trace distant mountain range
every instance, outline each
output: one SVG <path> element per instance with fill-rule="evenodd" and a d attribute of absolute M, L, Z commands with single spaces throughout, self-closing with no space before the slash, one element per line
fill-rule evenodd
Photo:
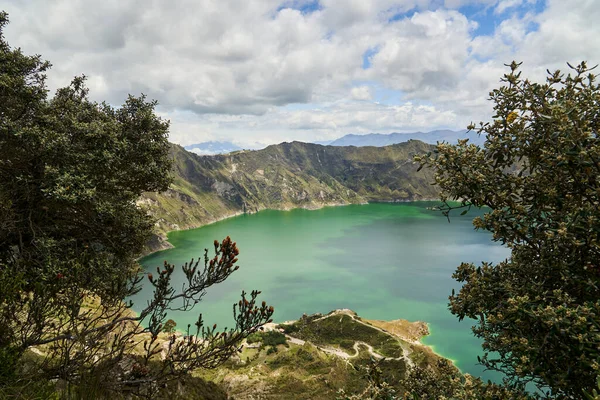
<path fill-rule="evenodd" d="M 235 151 L 242 150 L 242 148 L 230 142 L 222 141 L 210 141 L 190 145 L 183 147 L 189 151 L 201 155 L 207 155 L 224 154 L 229 153 Z"/>
<path fill-rule="evenodd" d="M 418 140 L 431 144 L 444 141 L 450 143 L 456 143 L 458 139 L 463 139 L 468 138 L 470 142 L 481 146 L 485 141 L 485 136 L 480 136 L 475 132 L 444 130 L 435 130 L 437 131 L 425 132 L 403 133 L 380 134 L 376 133 L 367 134 L 363 135 L 349 134 L 328 143 L 328 145 L 335 146 L 354 146 L 358 147 L 367 146 L 374 146 L 379 147 L 406 142 L 411 139 Z"/>
<path fill-rule="evenodd" d="M 436 130 L 428 132 L 396 133 L 384 134 L 374 133 L 361 135 L 353 134 L 348 134 L 338 139 L 326 141 L 313 141 L 314 144 L 329 146 L 353 146 L 357 147 L 370 146 L 381 147 L 406 142 L 410 140 L 419 140 L 429 144 L 435 144 L 438 142 L 456 143 L 458 139 L 463 139 L 468 138 L 469 142 L 482 146 L 485 140 L 485 136 L 479 136 L 476 132 L 444 130 Z M 243 148 L 229 141 L 209 141 L 185 146 L 184 149 L 199 155 L 208 155 L 227 154 L 236 151 L 242 150 Z M 256 150 L 266 147 L 257 143 L 251 149 Z"/>

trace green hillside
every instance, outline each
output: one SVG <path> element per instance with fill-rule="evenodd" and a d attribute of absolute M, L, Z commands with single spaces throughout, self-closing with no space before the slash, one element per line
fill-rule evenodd
<path fill-rule="evenodd" d="M 255 151 L 239 151 L 225 155 L 201 156 L 188 152 L 178 145 L 172 145 L 171 152 L 174 162 L 173 171 L 175 179 L 169 190 L 160 194 L 147 193 L 138 202 L 144 206 L 157 218 L 157 235 L 149 245 L 149 252 L 166 248 L 165 233 L 172 230 L 194 228 L 230 216 L 242 213 L 253 213 L 264 209 L 319 208 L 323 206 L 383 201 L 407 201 L 433 198 L 437 196 L 437 188 L 429 184 L 434 179 L 427 170 L 417 171 L 417 166 L 413 161 L 413 155 L 431 152 L 432 146 L 419 141 L 411 141 L 384 147 L 336 147 L 297 142 L 279 144 Z"/>
<path fill-rule="evenodd" d="M 437 363 L 442 359 L 428 347 L 421 344 L 418 340 L 428 332 L 425 323 L 400 320 L 387 322 L 364 320 L 351 310 L 335 310 L 327 314 L 304 315 L 298 320 L 278 325 L 268 324 L 264 332 L 255 334 L 248 338 L 238 356 L 230 358 L 224 365 L 212 370 L 198 370 L 194 372 L 195 378 L 202 378 L 199 383 L 206 381 L 213 383 L 235 400 L 265 399 L 298 400 L 326 400 L 339 398 L 340 388 L 349 393 L 364 393 L 368 383 L 365 370 L 373 361 L 378 363 L 383 379 L 393 383 L 392 387 L 399 395 L 405 392 L 404 382 L 409 368 L 419 367 L 426 368 L 433 374 L 437 374 Z M 459 372 L 455 367 L 450 366 L 450 371 Z M 410 332 L 421 331 L 414 337 Z"/>

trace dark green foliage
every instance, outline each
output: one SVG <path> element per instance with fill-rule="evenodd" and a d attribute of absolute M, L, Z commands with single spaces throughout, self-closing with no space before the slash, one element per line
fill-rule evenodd
<path fill-rule="evenodd" d="M 108 306 L 125 297 L 132 289 L 128 283 L 137 273 L 137 258 L 151 234 L 152 220 L 133 203 L 143 191 L 166 189 L 170 181 L 167 138 L 168 124 L 154 115 L 155 103 L 131 96 L 120 109 L 88 101 L 83 77 L 75 78 L 69 87 L 59 89 L 54 97 L 48 100 L 44 73 L 50 66 L 38 56 L 30 57 L 10 48 L 1 34 L 8 20 L 4 12 L 0 17 L 0 322 L 0 347 L 3 355 L 20 354 L 30 346 L 48 343 L 50 339 L 69 335 L 78 329 L 68 323 L 79 315 L 84 298 L 97 296 Z M 14 369 L 14 363 L 6 362 L 0 368 Z"/>
<path fill-rule="evenodd" d="M 304 361 L 314 361 L 314 357 L 311 352 L 305 350 L 301 348 L 297 351 L 296 356 Z"/>
<path fill-rule="evenodd" d="M 417 367 L 409 371 L 402 383 L 406 391 L 405 398 L 413 400 L 444 399 L 469 400 L 473 399 L 484 400 L 527 400 L 531 397 L 524 391 L 490 383 L 485 383 L 478 378 L 463 374 L 447 360 L 441 358 L 435 366 Z"/>
<path fill-rule="evenodd" d="M 247 343 L 251 344 L 261 342 L 261 338 L 260 333 L 253 333 L 246 338 L 247 342 Z"/>
<path fill-rule="evenodd" d="M 382 361 L 378 362 L 371 360 L 370 363 L 362 368 L 364 372 L 364 377 L 367 383 L 366 389 L 361 394 L 348 395 L 343 389 L 338 392 L 337 400 L 398 400 L 400 398 L 396 389 L 388 383 L 389 381 L 384 376 L 381 366 L 383 362 Z"/>
<path fill-rule="evenodd" d="M 283 345 L 287 344 L 287 340 L 284 334 L 280 332 L 276 331 L 269 331 L 267 332 L 258 332 L 248 336 L 247 341 L 249 343 L 253 343 L 262 342 L 263 346 L 272 346 Z"/>
<path fill-rule="evenodd" d="M 550 73 L 545 84 L 533 83 L 521 77 L 517 63 L 512 63 L 510 72 L 503 78 L 504 86 L 491 92 L 495 113 L 493 122 L 481 124 L 479 132 L 487 135 L 484 148 L 479 148 L 464 141 L 456 145 L 440 144 L 432 156 L 420 158 L 423 164 L 433 167 L 443 200 L 461 200 L 463 207 L 489 207 L 490 211 L 474 220 L 474 227 L 493 232 L 493 238 L 511 249 L 511 257 L 496 265 L 485 263 L 479 266 L 463 263 L 453 277 L 464 284 L 459 292 L 450 297 L 450 310 L 460 318 L 475 318 L 474 334 L 483 340 L 483 365 L 504 372 L 512 383 L 533 382 L 550 389 L 553 397 L 580 398 L 585 390 L 589 393 L 595 388 L 600 364 L 600 186 L 600 85 L 585 63 L 573 68 L 573 74 L 566 75 L 558 71 Z M 446 205 L 446 213 L 454 207 Z"/>
<path fill-rule="evenodd" d="M 284 345 L 288 348 L 287 340 L 284 334 L 277 331 L 269 331 L 267 332 L 257 332 L 252 334 L 247 337 L 247 342 L 251 344 L 261 342 L 263 347 L 268 347 L 266 354 L 269 355 L 278 352 L 277 345 Z"/>
<path fill-rule="evenodd" d="M 224 390 L 212 382 L 206 381 L 200 378 L 187 375 L 174 381 L 168 382 L 163 390 L 159 395 L 154 398 L 157 400 L 189 399 L 210 400 L 230 400 L 230 398 Z"/>
<path fill-rule="evenodd" d="M 171 181 L 167 122 L 157 117 L 154 111 L 157 102 L 131 96 L 118 108 L 89 101 L 84 77 L 76 77 L 68 87 L 59 89 L 54 97 L 48 99 L 44 73 L 50 66 L 38 56 L 30 57 L 10 47 L 3 38 L 3 30 L 8 21 L 6 13 L 0 13 L 0 396 L 24 383 L 55 379 L 64 383 L 66 396 L 73 390 L 85 390 L 87 381 L 98 389 L 98 397 L 124 390 L 136 395 L 151 396 L 171 379 L 185 375 L 193 367 L 214 367 L 236 353 L 241 340 L 261 327 L 273 315 L 273 308 L 255 303 L 259 292 L 254 291 L 234 306 L 235 329 L 222 332 L 205 327 L 200 315 L 194 329 L 188 327 L 186 340 L 159 337 L 163 330 L 171 331 L 175 325 L 166 323 L 168 310 L 190 311 L 212 285 L 222 282 L 237 269 L 238 249 L 229 237 L 214 243 L 214 257 L 210 258 L 206 249 L 204 258 L 183 265 L 186 283 L 178 292 L 170 284 L 175 267 L 167 263 L 153 275 L 141 275 L 137 260 L 152 232 L 154 221 L 136 202 L 144 191 L 166 191 Z M 147 277 L 154 288 L 154 295 L 139 315 L 134 315 L 125 299 L 138 290 L 140 281 Z"/>
<path fill-rule="evenodd" d="M 348 351 L 353 352 L 353 347 L 355 343 L 356 342 L 351 340 L 345 339 L 343 339 L 339 341 L 339 346 L 343 349 Z"/>
<path fill-rule="evenodd" d="M 340 391 L 338 400 L 418 400 L 441 399 L 466 400 L 526 400 L 531 399 L 530 395 L 522 390 L 491 383 L 484 383 L 481 379 L 462 374 L 450 361 L 439 358 L 437 363 L 423 367 L 417 366 L 409 370 L 402 379 L 389 375 L 389 366 L 385 366 L 385 361 L 376 362 L 372 361 L 362 366 L 367 387 L 363 392 L 350 395 L 344 390 Z M 389 382 L 396 382 L 397 387 L 391 386 Z"/>
<path fill-rule="evenodd" d="M 593 389 L 591 393 L 584 391 L 585 397 L 586 400 L 600 400 L 600 375 L 597 379 L 597 386 L 598 390 L 596 390 L 596 388 Z"/>
<path fill-rule="evenodd" d="M 61 392 L 57 392 L 56 384 L 48 381 L 22 381 L 13 386 L 0 390 L 0 400 L 49 400 L 76 399 L 94 400 L 101 399 L 122 400 L 131 399 L 131 394 L 124 392 L 107 392 L 101 381 L 94 380 L 93 377 L 83 385 L 66 388 Z M 197 377 L 188 375 L 179 377 L 176 381 L 167 382 L 159 393 L 153 395 L 152 400 L 194 399 L 205 400 L 232 400 L 222 388 L 213 383 Z"/>
<path fill-rule="evenodd" d="M 5 345 L 4 347 L 0 347 L 0 382 L 14 380 L 17 375 L 17 370 L 16 365 L 22 353 L 19 348 L 15 346 Z"/>
<path fill-rule="evenodd" d="M 168 333 L 172 333 L 175 331 L 176 325 L 177 325 L 175 321 L 171 319 L 170 319 L 166 321 L 163 328 L 163 332 Z"/>
<path fill-rule="evenodd" d="M 287 334 L 292 334 L 298 332 L 300 329 L 300 325 L 296 323 L 292 324 L 284 324 L 277 326 L 281 329 Z"/>

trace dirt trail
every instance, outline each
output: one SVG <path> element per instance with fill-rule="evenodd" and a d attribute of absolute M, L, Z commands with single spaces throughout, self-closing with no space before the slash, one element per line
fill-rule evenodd
<path fill-rule="evenodd" d="M 359 354 L 352 356 L 339 349 L 324 347 L 310 343 L 316 347 L 320 350 L 326 353 L 334 355 L 342 358 L 347 359 L 354 357 Z M 287 340 L 291 343 L 302 346 L 306 343 L 306 341 L 292 337 L 293 336 L 286 335 Z"/>
<path fill-rule="evenodd" d="M 317 346 L 316 347 L 329 354 L 333 354 L 346 360 L 357 357 L 360 353 L 359 346 L 365 346 L 368 350 L 370 355 L 375 359 L 379 360 L 384 358 L 392 360 L 404 360 L 407 366 L 414 368 L 414 363 L 409 357 L 412 352 L 412 350 L 406 346 L 406 342 L 420 345 L 420 343 L 411 343 L 414 341 L 402 340 L 398 340 L 398 342 L 402 348 L 404 354 L 400 357 L 394 358 L 385 357 L 380 354 L 375 352 L 372 346 L 362 341 L 356 341 L 353 346 L 355 354 L 351 355 L 339 349 L 327 347 Z M 356 314 L 352 311 L 348 309 L 339 309 L 341 310 L 336 310 L 332 313 L 314 320 L 314 322 L 334 317 L 338 315 L 346 315 L 352 318 L 356 322 L 396 338 L 396 336 L 378 327 L 366 323 L 356 318 Z M 304 345 L 306 341 L 287 335 L 286 336 L 290 342 L 299 345 Z"/>

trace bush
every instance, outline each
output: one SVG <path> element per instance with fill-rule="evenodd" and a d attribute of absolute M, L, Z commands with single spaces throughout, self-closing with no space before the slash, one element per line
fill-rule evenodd
<path fill-rule="evenodd" d="M 253 343 L 262 342 L 263 346 L 268 346 L 287 345 L 287 340 L 284 334 L 280 332 L 276 331 L 269 331 L 267 332 L 258 332 L 251 335 L 247 337 L 247 342 L 252 344 Z"/>

